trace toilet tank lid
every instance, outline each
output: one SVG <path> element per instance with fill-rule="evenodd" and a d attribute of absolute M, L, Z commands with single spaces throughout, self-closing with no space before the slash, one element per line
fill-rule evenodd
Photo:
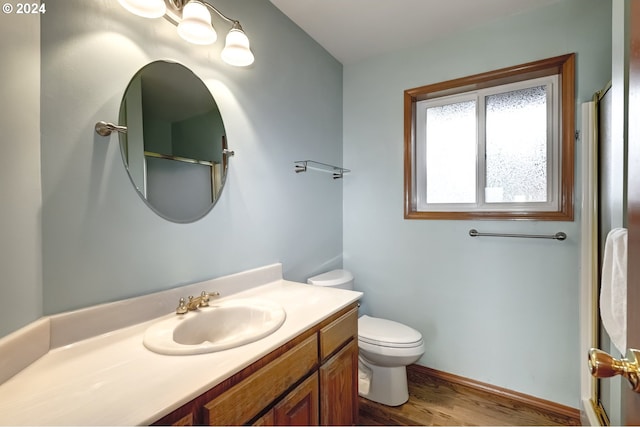
<path fill-rule="evenodd" d="M 308 279 L 307 283 L 320 286 L 334 286 L 344 284 L 349 282 L 353 280 L 353 275 L 347 270 L 339 269 L 329 271 L 312 277 Z"/>
<path fill-rule="evenodd" d="M 381 343 L 398 344 L 406 344 L 418 342 L 422 340 L 422 336 L 420 332 L 406 325 L 390 320 L 372 317 L 363 314 L 358 320 L 358 332 L 359 338 L 368 341 L 373 341 Z"/>

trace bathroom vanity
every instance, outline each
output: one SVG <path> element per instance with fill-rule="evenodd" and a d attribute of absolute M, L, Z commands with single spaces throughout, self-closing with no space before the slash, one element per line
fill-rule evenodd
<path fill-rule="evenodd" d="M 353 304 L 321 322 L 192 401 L 157 421 L 157 425 L 353 425 L 357 423 L 357 365 L 358 361 L 357 332 L 357 307 Z"/>
<path fill-rule="evenodd" d="M 357 420 L 357 302 L 362 293 L 344 290 L 328 289 L 282 280 L 280 264 L 270 266 L 159 293 L 47 317 L 0 340 L 0 386 L 0 425 L 99 425 L 202 424 L 221 425 L 354 424 Z M 198 294 L 203 290 L 220 292 L 221 302 L 245 298 L 259 299 L 279 304 L 286 311 L 286 320 L 275 332 L 256 341 L 225 350 L 205 354 L 168 355 L 152 352 L 143 345 L 144 332 L 158 322 L 173 316 L 179 297 Z"/>

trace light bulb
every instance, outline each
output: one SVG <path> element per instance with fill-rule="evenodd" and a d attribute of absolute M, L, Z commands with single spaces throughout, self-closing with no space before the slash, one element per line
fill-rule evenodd
<path fill-rule="evenodd" d="M 189 42 L 200 45 L 205 45 L 214 43 L 217 39 L 217 35 L 211 24 L 211 15 L 205 6 L 199 2 L 192 0 L 183 7 L 182 14 L 182 19 L 178 26 L 178 33 L 181 37 Z"/>
<path fill-rule="evenodd" d="M 254 62 L 254 56 L 250 49 L 249 39 L 243 31 L 238 23 L 236 21 L 226 37 L 225 47 L 221 53 L 222 60 L 230 65 L 239 66 L 248 66 Z"/>
<path fill-rule="evenodd" d="M 139 16 L 147 18 L 158 18 L 163 16 L 166 11 L 166 5 L 164 0 L 119 0 L 120 5 L 130 12 Z"/>

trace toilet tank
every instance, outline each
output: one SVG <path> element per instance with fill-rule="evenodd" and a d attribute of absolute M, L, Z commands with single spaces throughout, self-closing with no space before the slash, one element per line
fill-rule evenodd
<path fill-rule="evenodd" d="M 307 283 L 312 285 L 332 287 L 342 289 L 353 290 L 354 276 L 347 270 L 338 269 L 320 274 L 312 277 L 307 280 Z"/>

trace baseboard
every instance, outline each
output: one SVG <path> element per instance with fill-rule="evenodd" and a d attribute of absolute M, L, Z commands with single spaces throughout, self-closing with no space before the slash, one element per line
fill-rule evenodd
<path fill-rule="evenodd" d="M 431 377 L 485 392 L 491 394 L 513 400 L 533 407 L 551 413 L 580 420 L 580 410 L 554 402 L 529 395 L 471 379 L 419 365 L 413 364 L 407 368 Z"/>

